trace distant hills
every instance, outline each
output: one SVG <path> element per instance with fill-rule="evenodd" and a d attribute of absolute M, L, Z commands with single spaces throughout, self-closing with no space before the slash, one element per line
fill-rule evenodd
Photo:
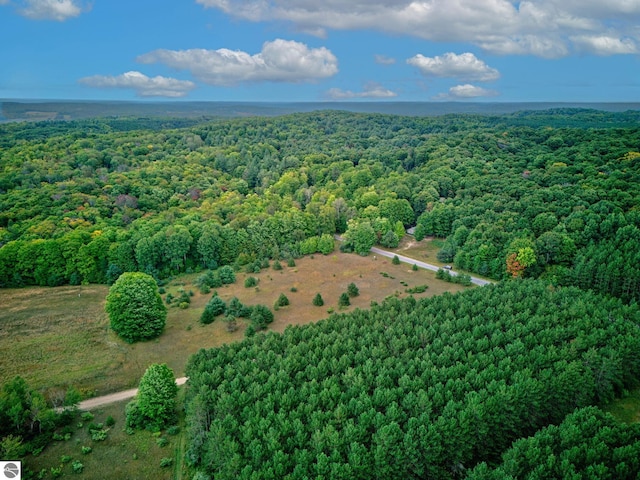
<path fill-rule="evenodd" d="M 640 103 L 569 103 L 547 102 L 493 103 L 459 102 L 266 102 L 130 102 L 108 101 L 80 101 L 0 100 L 0 122 L 20 121 L 72 120 L 101 117 L 140 117 L 227 118 L 253 116 L 273 116 L 321 110 L 340 110 L 353 112 L 395 114 L 410 116 L 436 116 L 459 113 L 489 115 L 498 115 L 524 111 L 575 108 L 617 112 L 632 110 L 640 110 Z"/>

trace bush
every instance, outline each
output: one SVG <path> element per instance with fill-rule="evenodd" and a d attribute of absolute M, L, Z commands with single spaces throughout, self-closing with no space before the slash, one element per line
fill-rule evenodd
<path fill-rule="evenodd" d="M 173 462 L 173 458 L 165 457 L 163 457 L 160 462 L 160 467 L 165 468 L 172 466 Z"/>
<path fill-rule="evenodd" d="M 235 283 L 236 279 L 235 273 L 232 267 L 227 265 L 218 269 L 218 274 L 223 285 Z"/>
<path fill-rule="evenodd" d="M 290 302 L 287 296 L 283 293 L 281 293 L 275 303 L 278 307 L 281 307 L 286 306 L 290 304 Z"/>
<path fill-rule="evenodd" d="M 245 279 L 244 284 L 245 288 L 249 288 L 257 286 L 258 282 L 258 279 L 252 276 L 250 276 Z"/>
<path fill-rule="evenodd" d="M 347 287 L 347 293 L 349 296 L 350 297 L 355 297 L 359 295 L 359 290 L 357 286 L 352 281 Z"/>
<path fill-rule="evenodd" d="M 226 304 L 219 296 L 215 295 L 208 301 L 201 315 L 200 319 L 200 323 L 205 324 L 209 324 L 213 322 L 217 316 L 218 316 L 226 312 L 227 306 Z"/>
<path fill-rule="evenodd" d="M 290 267 L 295 267 L 296 265 L 294 258 L 289 258 L 287 262 L 287 266 Z"/>
<path fill-rule="evenodd" d="M 227 305 L 226 313 L 237 318 L 246 318 L 250 317 L 251 313 L 251 308 L 243 305 L 237 297 L 233 297 L 229 302 L 228 307 Z"/>
<path fill-rule="evenodd" d="M 72 469 L 73 473 L 79 474 L 83 472 L 84 466 L 80 461 L 77 460 L 72 463 Z"/>
<path fill-rule="evenodd" d="M 106 419 L 105 421 L 105 425 L 108 427 L 111 427 L 115 425 L 115 420 L 110 414 Z"/>
<path fill-rule="evenodd" d="M 392 264 L 394 265 L 398 265 L 400 264 L 400 260 L 398 256 L 396 255 L 395 254 L 392 260 Z"/>
<path fill-rule="evenodd" d="M 251 323 L 255 328 L 257 330 L 261 330 L 265 329 L 269 324 L 273 322 L 274 318 L 273 312 L 267 307 L 263 305 L 256 305 L 253 309 L 250 317 Z"/>
<path fill-rule="evenodd" d="M 324 301 L 320 293 L 317 293 L 313 299 L 312 302 L 313 305 L 319 307 L 324 305 Z"/>
<path fill-rule="evenodd" d="M 350 301 L 348 293 L 344 292 L 340 295 L 338 303 L 339 307 L 346 307 L 350 305 Z"/>
<path fill-rule="evenodd" d="M 238 328 L 237 321 L 235 317 L 231 315 L 227 315 L 226 317 L 225 315 L 224 321 L 226 325 L 226 331 L 230 333 L 235 332 Z"/>
<path fill-rule="evenodd" d="M 418 267 L 417 264 L 413 264 L 412 266 L 412 270 L 414 271 L 418 271 Z"/>
<path fill-rule="evenodd" d="M 82 446 L 81 449 L 82 454 L 84 455 L 88 454 L 92 452 L 92 448 L 88 446 Z"/>
<path fill-rule="evenodd" d="M 81 415 L 81 419 L 84 421 L 91 421 L 94 419 L 94 415 L 90 412 L 83 412 Z"/>
<path fill-rule="evenodd" d="M 281 264 L 278 260 L 275 260 L 273 264 L 273 270 L 282 270 L 283 268 Z"/>
<path fill-rule="evenodd" d="M 161 448 L 166 446 L 170 443 L 169 442 L 165 437 L 160 437 L 156 439 L 156 444 Z"/>

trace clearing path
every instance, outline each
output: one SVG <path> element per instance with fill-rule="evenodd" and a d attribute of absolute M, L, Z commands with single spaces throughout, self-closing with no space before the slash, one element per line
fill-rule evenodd
<path fill-rule="evenodd" d="M 87 411 L 102 406 L 124 400 L 132 398 L 137 394 L 138 389 L 136 388 L 93 398 L 83 401 L 78 404 L 78 409 Z M 183 377 L 176 379 L 176 384 L 179 386 L 185 384 L 187 380 L 187 377 Z"/>

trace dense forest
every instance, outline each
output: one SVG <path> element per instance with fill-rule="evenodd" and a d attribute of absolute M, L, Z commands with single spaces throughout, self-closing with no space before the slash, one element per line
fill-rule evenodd
<path fill-rule="evenodd" d="M 614 113 L 572 109 L 496 116 L 407 117 L 327 111 L 268 118 L 249 118 L 198 123 L 193 119 L 115 119 L 0 125 L 0 286 L 112 283 L 122 272 L 139 270 L 163 278 L 177 273 L 310 253 L 320 236 L 345 232 L 346 248 L 365 254 L 373 243 L 395 247 L 406 228 L 416 225 L 417 239 L 429 234 L 447 239 L 438 257 L 460 269 L 498 279 L 516 276 L 547 278 L 556 285 L 573 285 L 617 296 L 627 301 L 640 298 L 640 210 L 640 133 L 638 112 Z"/>
<path fill-rule="evenodd" d="M 542 281 L 512 280 L 502 284 L 421 300 L 392 298 L 368 310 L 335 316 L 314 325 L 286 329 L 283 335 L 269 334 L 224 347 L 200 352 L 192 358 L 187 369 L 190 386 L 188 393 L 189 462 L 214 479 L 279 479 L 283 478 L 370 479 L 456 478 L 480 462 L 496 463 L 515 439 L 532 435 L 543 426 L 559 423 L 575 409 L 605 401 L 636 384 L 640 370 L 640 309 L 572 287 L 550 288 Z M 635 478 L 639 471 L 640 439 L 636 433 L 612 440 L 627 448 L 620 457 L 630 462 L 623 478 Z M 566 435 L 556 450 L 570 450 L 589 439 Z M 504 459 L 511 473 L 513 459 Z M 549 433 L 539 433 L 541 444 Z M 590 439 L 597 444 L 603 439 Z"/>
<path fill-rule="evenodd" d="M 342 250 L 366 255 L 373 244 L 395 248 L 409 227 L 415 227 L 415 238 L 440 237 L 438 260 L 499 281 L 496 285 L 422 300 L 390 298 L 368 310 L 333 316 L 313 326 L 289 328 L 282 335 L 260 333 L 239 343 L 197 353 L 188 365 L 186 458 L 198 479 L 329 478 L 333 479 L 506 478 L 636 478 L 640 470 L 638 427 L 620 425 L 596 408 L 637 386 L 640 372 L 640 111 L 609 113 L 595 110 L 559 109 L 503 115 L 455 115 L 420 117 L 329 111 L 233 119 L 112 118 L 0 125 L 0 287 L 100 283 L 112 284 L 124 272 L 140 271 L 162 280 L 185 272 L 253 270 L 269 259 L 290 259 L 307 254 L 332 252 L 334 234 L 343 235 Z M 31 434 L 35 424 L 28 424 L 28 388 L 16 381 L 3 388 L 0 403 L 21 406 L 14 420 L 15 433 Z"/>

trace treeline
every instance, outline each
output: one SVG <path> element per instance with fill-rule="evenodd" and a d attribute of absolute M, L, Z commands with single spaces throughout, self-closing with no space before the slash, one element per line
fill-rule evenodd
<path fill-rule="evenodd" d="M 118 272 L 135 268 L 159 277 L 218 264 L 252 262 L 251 256 L 277 257 L 306 251 L 308 238 L 343 233 L 346 250 L 365 254 L 373 244 L 396 247 L 408 227 L 417 224 L 416 237 L 435 236 L 447 239 L 438 258 L 461 269 L 498 279 L 514 276 L 544 277 L 559 285 L 576 285 L 619 296 L 626 300 L 640 299 L 639 251 L 632 248 L 640 228 L 640 130 L 633 122 L 636 112 L 612 113 L 570 109 L 500 116 L 452 115 L 428 118 L 326 111 L 269 118 L 222 120 L 177 128 L 143 119 L 134 131 L 135 120 L 92 120 L 83 122 L 0 125 L 0 276 L 4 286 L 108 281 Z M 56 256 L 48 251 L 62 251 L 63 264 L 49 270 L 36 259 Z M 204 238 L 217 237 L 216 254 L 205 253 Z"/>
<path fill-rule="evenodd" d="M 193 467 L 214 479 L 280 478 L 337 478 L 364 479 L 459 478 L 478 463 L 497 464 L 516 438 L 532 436 L 542 427 L 559 423 L 575 409 L 607 401 L 636 384 L 640 368 L 640 309 L 575 288 L 551 288 L 543 282 L 511 281 L 503 284 L 418 301 L 390 299 L 367 310 L 336 316 L 312 326 L 288 328 L 283 334 L 260 335 L 244 342 L 209 350 L 201 350 L 188 363 L 187 424 L 189 439 L 187 459 Z"/>

